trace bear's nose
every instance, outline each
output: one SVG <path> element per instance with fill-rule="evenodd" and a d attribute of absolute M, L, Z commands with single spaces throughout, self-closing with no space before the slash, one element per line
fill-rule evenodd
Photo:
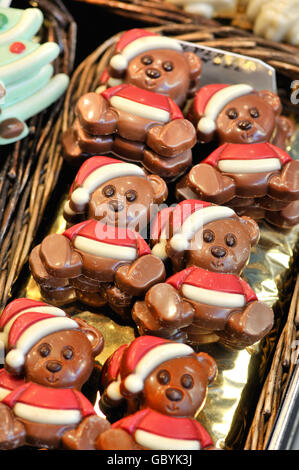
<path fill-rule="evenodd" d="M 242 130 L 245 130 L 246 131 L 251 129 L 252 127 L 252 122 L 247 120 L 243 120 L 238 123 L 238 127 Z"/>
<path fill-rule="evenodd" d="M 119 212 L 123 210 L 124 208 L 124 204 L 116 199 L 113 200 L 109 201 L 109 207 L 115 212 Z"/>
<path fill-rule="evenodd" d="M 151 68 L 150 68 L 146 70 L 146 74 L 149 78 L 156 79 L 160 77 L 161 75 L 159 70 Z"/>
<path fill-rule="evenodd" d="M 54 373 L 59 372 L 62 368 L 62 364 L 57 361 L 48 361 L 46 365 L 46 367 L 50 372 Z"/>
<path fill-rule="evenodd" d="M 225 247 L 215 246 L 211 248 L 211 252 L 214 257 L 218 258 L 222 258 L 222 257 L 226 256 L 227 252 L 225 248 L 223 248 Z"/>
<path fill-rule="evenodd" d="M 166 393 L 167 398 L 172 401 L 178 401 L 182 400 L 183 396 L 182 392 L 178 389 L 172 388 L 168 388 L 165 393 Z"/>

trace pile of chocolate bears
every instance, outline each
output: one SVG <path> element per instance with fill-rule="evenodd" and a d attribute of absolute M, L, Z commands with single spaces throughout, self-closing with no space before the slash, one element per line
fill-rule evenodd
<path fill-rule="evenodd" d="M 285 150 L 294 132 L 293 123 L 283 115 L 279 96 L 267 90 L 257 91 L 247 84 L 210 84 L 200 88 L 201 60 L 194 52 L 185 51 L 177 40 L 143 30 L 133 29 L 121 35 L 96 91 L 81 96 L 76 105 L 76 119 L 61 139 L 65 160 L 78 169 L 64 208 L 66 231 L 48 235 L 31 251 L 29 265 L 44 301 L 22 298 L 11 301 L 0 316 L 0 337 L 5 357 L 4 368 L 0 370 L 0 449 L 12 449 L 26 445 L 44 448 L 115 450 L 199 450 L 215 448 L 211 437 L 195 417 L 203 406 L 209 385 L 217 375 L 216 360 L 204 351 L 203 344 L 218 343 L 220 349 L 241 350 L 258 342 L 273 329 L 273 310 L 260 300 L 241 275 L 260 236 L 259 221 L 263 220 L 279 229 L 289 229 L 299 222 L 299 162 L 292 159 Z M 95 357 L 105 348 L 101 331 L 83 320 L 66 314 L 62 307 L 78 301 L 96 311 L 117 314 L 122 322 L 136 325 L 136 339 L 129 344 L 122 344 L 103 364 L 97 386 L 101 396 L 98 412 L 81 390 L 90 378 L 95 366 Z"/>

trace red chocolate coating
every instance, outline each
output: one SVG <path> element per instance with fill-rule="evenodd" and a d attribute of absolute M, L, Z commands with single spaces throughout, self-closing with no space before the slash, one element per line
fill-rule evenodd
<path fill-rule="evenodd" d="M 251 288 L 240 276 L 249 259 L 251 247 L 257 243 L 259 238 L 258 224 L 248 217 L 238 218 L 234 212 L 227 208 L 222 211 L 220 207 L 200 201 L 190 201 L 186 200 L 178 205 L 173 211 L 168 211 L 165 223 L 169 220 L 169 233 L 164 242 L 159 240 L 159 230 L 154 243 L 154 252 L 159 253 L 164 245 L 165 256 L 170 258 L 174 269 L 177 273 L 167 280 L 165 284 L 157 284 L 147 291 L 144 301 L 138 301 L 134 304 L 132 315 L 140 334 L 156 334 L 163 337 L 177 338 L 181 341 L 187 341 L 194 345 L 209 342 L 219 341 L 236 349 L 241 349 L 256 342 L 269 332 L 273 324 L 273 313 L 271 308 L 259 301 Z M 199 221 L 202 213 L 208 219 L 202 221 L 203 226 L 188 229 L 192 236 L 187 245 L 179 239 L 179 244 L 175 243 L 182 223 L 189 223 L 197 210 Z M 192 210 L 186 218 L 180 221 L 176 215 L 189 205 Z M 216 214 L 216 220 L 210 220 Z M 157 251 L 158 243 L 162 246 Z"/>
<path fill-rule="evenodd" d="M 191 164 L 190 150 L 196 144 L 196 134 L 193 125 L 185 119 L 176 104 L 170 98 L 126 84 L 104 90 L 101 94 L 89 93 L 81 97 L 78 102 L 76 108 L 77 119 L 72 128 L 68 129 L 63 137 L 63 145 L 66 158 L 71 161 L 81 161 L 83 155 L 102 154 L 111 152 L 127 161 L 138 161 L 142 163 L 146 160 L 144 166 L 149 170 L 168 180 L 173 180 L 185 171 Z"/>
<path fill-rule="evenodd" d="M 139 234 L 123 228 L 116 228 L 91 220 L 76 224 L 61 235 L 55 234 L 47 236 L 38 247 L 34 248 L 30 256 L 30 268 L 34 278 L 41 287 L 44 298 L 50 293 L 52 302 L 59 304 L 71 302 L 77 298 L 88 305 L 97 306 L 102 306 L 108 303 L 111 308 L 121 315 L 129 313 L 133 298 L 142 296 L 152 285 L 165 279 L 165 270 L 163 262 L 157 257 L 152 255 L 149 247 Z M 63 280 L 65 287 L 54 287 L 56 279 Z M 93 252 L 89 250 L 89 240 L 93 242 Z M 107 254 L 107 249 L 111 250 L 111 254 Z M 80 241 L 86 244 L 77 245 Z M 55 298 L 56 292 L 58 297 L 56 302 Z"/>
<path fill-rule="evenodd" d="M 173 348 L 174 343 L 163 339 L 149 336 L 138 338 L 129 345 L 121 346 L 106 362 L 103 369 L 103 381 L 104 393 L 102 397 L 103 405 L 113 407 L 118 406 L 121 400 L 127 400 L 128 410 L 125 417 L 112 425 L 111 429 L 101 434 L 97 442 L 97 448 L 109 450 L 116 449 L 149 449 L 153 450 L 182 449 L 195 449 L 199 450 L 213 448 L 213 443 L 209 435 L 200 423 L 193 418 L 194 414 L 203 406 L 207 390 L 207 385 L 213 381 L 217 372 L 216 364 L 213 358 L 204 353 L 195 354 L 191 347 L 184 345 Z M 130 405 L 135 401 L 135 412 L 129 411 Z M 115 391 L 118 387 L 120 400 L 116 400 Z M 147 372 L 143 374 L 142 364 L 146 364 Z M 161 359 L 160 347 L 165 352 Z"/>
<path fill-rule="evenodd" d="M 73 434 L 80 425 L 81 447 L 87 449 L 94 448 L 94 440 L 100 432 L 108 427 L 104 419 L 96 415 L 94 408 L 80 390 L 89 378 L 94 367 L 94 357 L 100 353 L 103 348 L 103 337 L 99 331 L 82 320 L 73 320 L 66 316 L 63 311 L 50 305 L 25 299 L 19 299 L 10 303 L 1 316 L 2 327 L 7 334 L 7 354 L 5 358 L 5 368 L 16 377 L 11 380 L 6 371 L 1 374 L 1 384 L 6 386 L 7 390 L 0 407 L 1 424 L 0 435 L 0 449 L 12 449 L 25 444 L 37 447 L 50 448 L 62 448 L 62 435 L 72 430 Z"/>

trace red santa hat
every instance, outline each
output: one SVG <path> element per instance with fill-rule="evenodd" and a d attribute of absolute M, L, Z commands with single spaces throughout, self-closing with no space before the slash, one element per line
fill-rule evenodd
<path fill-rule="evenodd" d="M 66 316 L 29 311 L 15 318 L 10 328 L 7 341 L 7 346 L 9 351 L 5 359 L 5 364 L 7 364 L 11 370 L 18 374 L 25 363 L 26 355 L 33 346 L 41 339 L 48 335 L 58 331 L 78 329 L 79 327 L 76 321 Z"/>
<path fill-rule="evenodd" d="M 113 226 L 107 225 L 95 220 L 89 220 L 77 224 L 66 230 L 63 234 L 72 241 L 74 247 L 79 250 L 100 257 L 132 261 L 139 257 L 147 254 L 151 254 L 150 248 L 138 232 L 133 231 L 123 227 Z"/>
<path fill-rule="evenodd" d="M 171 247 L 176 251 L 180 252 L 189 249 L 191 240 L 198 230 L 207 224 L 213 221 L 224 219 L 236 216 L 235 212 L 229 207 L 216 205 L 205 201 L 195 200 L 184 200 L 178 204 L 170 213 L 170 222 L 172 229 L 174 232 L 170 238 L 169 237 Z M 167 238 L 163 235 L 163 230 L 165 229 L 165 225 L 156 223 L 160 226 L 159 242 L 153 248 L 152 253 L 163 259 L 167 257 L 166 251 L 165 250 Z"/>
<path fill-rule="evenodd" d="M 216 130 L 216 120 L 219 114 L 225 106 L 233 100 L 245 95 L 252 93 L 253 89 L 250 85 L 246 84 L 226 85 L 228 84 L 210 84 L 201 88 L 197 93 L 193 103 L 193 108 L 196 115 L 200 116 L 197 126 L 198 131 L 203 134 L 210 135 Z"/>
<path fill-rule="evenodd" d="M 136 165 L 131 163 L 127 163 L 113 158 L 102 156 L 94 156 L 85 161 L 79 170 L 76 176 L 70 192 L 70 200 L 66 203 L 65 210 L 68 213 L 76 211 L 77 212 L 83 212 L 85 209 L 90 199 L 91 194 L 100 186 L 111 179 L 119 177 L 136 176 L 145 177 L 145 173 L 143 169 Z M 76 189 L 73 190 L 74 186 Z"/>
<path fill-rule="evenodd" d="M 137 338 L 127 347 L 123 346 L 112 355 L 108 360 L 108 364 L 104 366 L 106 378 L 109 384 L 106 390 L 107 396 L 113 401 L 118 401 L 128 395 L 134 395 L 140 393 L 144 387 L 144 382 L 150 373 L 161 364 L 172 359 L 189 356 L 195 354 L 192 348 L 186 344 L 176 343 L 162 338 L 150 336 L 142 336 Z"/>
<path fill-rule="evenodd" d="M 274 171 L 278 171 L 283 166 L 292 160 L 291 156 L 285 151 L 269 143 L 259 143 L 243 144 L 225 143 L 212 152 L 208 157 L 201 162 L 202 163 L 208 164 L 226 173 L 253 173 Z"/>
<path fill-rule="evenodd" d="M 0 342 L 2 342 L 5 348 L 7 345 L 7 341 L 10 329 L 16 319 L 23 314 L 30 312 L 37 312 L 41 314 L 53 314 L 57 316 L 66 316 L 65 312 L 61 309 L 45 303 L 40 301 L 35 300 L 26 298 L 21 298 L 14 300 L 5 308 L 0 317 Z"/>
<path fill-rule="evenodd" d="M 110 61 L 110 67 L 119 73 L 123 73 L 127 68 L 129 61 L 141 53 L 157 49 L 170 49 L 182 52 L 182 47 L 177 40 L 141 29 L 132 29 L 124 33 L 116 45 L 115 52 Z"/>

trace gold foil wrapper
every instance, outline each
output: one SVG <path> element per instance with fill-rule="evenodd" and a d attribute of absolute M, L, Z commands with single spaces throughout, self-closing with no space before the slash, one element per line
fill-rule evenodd
<path fill-rule="evenodd" d="M 250 420 L 261 389 L 263 376 L 262 372 L 266 366 L 268 337 L 261 342 L 241 351 L 234 351 L 226 349 L 220 344 L 204 345 L 200 349 L 209 353 L 216 359 L 218 367 L 218 374 L 216 380 L 210 385 L 205 405 L 196 417 L 205 427 L 213 439 L 216 447 L 234 449 L 242 448 Z M 279 298 L 279 285 L 283 276 L 289 268 L 295 246 L 299 239 L 299 225 L 288 231 L 281 231 L 265 223 L 260 224 L 261 235 L 259 243 L 252 251 L 250 262 L 244 271 L 243 276 L 249 283 L 255 291 L 259 299 L 273 307 Z M 100 330 L 104 336 L 105 344 L 104 351 L 96 358 L 97 364 L 102 365 L 105 361 L 119 346 L 130 342 L 135 338 L 137 333 L 133 325 L 123 324 L 115 314 L 107 309 L 99 311 L 89 311 L 82 305 L 76 303 L 64 308 L 70 315 L 79 316 Z M 35 299 L 41 299 L 39 289 L 31 275 L 19 295 Z M 62 209 L 67 196 L 59 208 L 54 224 L 48 233 L 61 233 L 65 228 L 65 222 L 62 215 Z M 299 159 L 299 131 L 290 151 L 293 157 Z M 95 391 L 96 399 L 95 408 L 99 413 L 99 393 Z"/>

